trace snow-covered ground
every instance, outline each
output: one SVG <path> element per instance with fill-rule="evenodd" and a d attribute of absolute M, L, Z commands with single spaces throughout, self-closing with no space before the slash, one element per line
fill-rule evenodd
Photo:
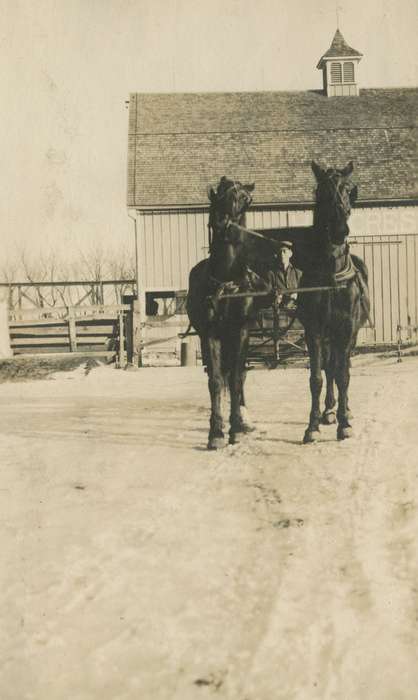
<path fill-rule="evenodd" d="M 418 391 L 418 358 L 390 359 L 357 358 L 352 372 L 351 407 L 355 416 L 355 437 L 337 443 L 335 427 L 322 428 L 320 443 L 301 446 L 309 409 L 308 372 L 304 369 L 249 372 L 246 396 L 258 430 L 240 444 L 215 453 L 207 452 L 208 394 L 202 368 L 155 368 L 124 372 L 101 366 L 87 374 L 81 369 L 37 382 L 2 384 L 0 394 L 1 554 L 0 700 L 202 700 L 213 697 L 235 700 L 411 700 L 418 697 Z"/>

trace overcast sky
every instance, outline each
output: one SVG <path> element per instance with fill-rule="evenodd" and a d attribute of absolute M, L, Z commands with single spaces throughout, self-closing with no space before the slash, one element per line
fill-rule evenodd
<path fill-rule="evenodd" d="M 337 25 L 336 0 L 67 0 L 0 0 L 0 39 L 2 67 L 0 81 L 1 116 L 0 235 L 5 255 L 15 244 L 33 249 L 54 247 L 70 251 L 87 248 L 101 239 L 106 246 L 120 242 L 133 243 L 132 223 L 126 211 L 127 112 L 125 104 L 130 92 L 294 90 L 322 88 L 321 72 L 315 69 L 320 56 L 328 49 Z M 417 52 L 418 0 L 338 0 L 340 29 L 349 45 L 365 54 L 360 65 L 360 87 L 411 86 L 418 84 Z"/>

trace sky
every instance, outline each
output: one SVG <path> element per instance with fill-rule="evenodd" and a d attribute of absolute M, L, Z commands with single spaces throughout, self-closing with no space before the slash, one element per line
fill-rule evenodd
<path fill-rule="evenodd" d="M 412 0 L 262 0 L 0 0 L 1 115 L 0 146 L 2 165 L 0 172 L 0 254 L 5 260 L 16 251 L 58 251 L 70 257 L 98 246 L 115 249 L 133 246 L 133 223 L 126 213 L 126 180 L 128 113 L 126 105 L 130 92 L 240 91 L 321 89 L 322 79 L 316 63 L 329 46 L 337 26 L 337 2 L 339 27 L 348 44 L 363 53 L 359 75 L 360 87 L 416 86 L 418 82 L 417 42 L 418 2 Z"/>

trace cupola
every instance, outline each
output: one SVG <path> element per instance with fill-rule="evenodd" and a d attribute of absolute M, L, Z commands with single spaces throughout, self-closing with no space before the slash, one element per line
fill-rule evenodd
<path fill-rule="evenodd" d="M 329 97 L 340 96 L 355 96 L 359 94 L 359 89 L 357 81 L 357 74 L 358 64 L 362 57 L 362 54 L 349 46 L 346 42 L 339 29 L 337 29 L 330 47 L 326 53 L 321 58 L 317 66 L 318 69 L 322 69 L 323 75 L 324 94 Z"/>

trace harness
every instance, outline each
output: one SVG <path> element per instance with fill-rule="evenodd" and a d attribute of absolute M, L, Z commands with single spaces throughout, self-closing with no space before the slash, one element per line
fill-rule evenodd
<path fill-rule="evenodd" d="M 342 269 L 332 275 L 332 283 L 338 288 L 338 286 L 354 280 L 357 282 L 360 294 L 360 302 L 371 326 L 374 326 L 370 315 L 367 301 L 368 293 L 367 286 L 360 271 L 354 264 L 349 248 L 349 244 L 345 241 L 341 244 L 335 244 L 331 242 L 328 229 L 328 241 L 330 256 L 337 259 L 345 255 L 345 263 Z M 337 185 L 330 174 L 328 178 L 333 187 L 334 193 L 334 200 L 335 206 L 339 208 L 347 219 L 350 213 L 350 199 L 349 194 L 345 199 L 342 195 Z"/>
<path fill-rule="evenodd" d="M 257 288 L 263 280 L 258 274 L 247 266 L 244 275 L 239 281 L 232 280 L 224 281 L 219 280 L 211 274 L 209 277 L 209 284 L 208 293 L 205 300 L 212 322 L 220 322 L 224 321 L 224 315 L 227 311 L 228 307 L 225 303 L 230 300 L 243 302 L 247 299 L 252 298 L 252 292 L 257 294 Z M 237 299 L 233 300 L 236 293 Z"/>
<path fill-rule="evenodd" d="M 336 286 L 339 284 L 348 282 L 354 278 L 358 272 L 354 265 L 352 258 L 349 252 L 349 247 L 348 243 L 341 244 L 343 245 L 334 246 L 332 247 L 336 249 L 331 252 L 332 256 L 336 259 L 345 255 L 345 264 L 342 270 L 341 270 L 333 274 L 333 281 Z"/>
<path fill-rule="evenodd" d="M 248 291 L 250 296 L 251 290 L 255 292 L 259 283 L 262 282 L 262 278 L 248 266 L 246 266 L 246 270 L 243 278 L 239 283 L 233 280 L 225 281 L 221 281 L 212 275 L 209 276 L 210 283 L 213 283 L 213 294 L 206 297 L 210 300 L 212 299 L 219 301 L 224 295 L 228 294 L 228 295 L 237 293 L 241 291 Z"/>
<path fill-rule="evenodd" d="M 360 293 L 360 302 L 369 322 L 370 326 L 373 327 L 373 322 L 370 315 L 367 300 L 367 288 L 360 270 L 355 265 L 349 250 L 349 243 L 345 243 L 341 245 L 333 246 L 336 250 L 332 252 L 332 256 L 336 258 L 341 256 L 337 254 L 339 249 L 343 249 L 342 255 L 346 256 L 345 264 L 343 269 L 333 275 L 333 284 L 337 287 L 350 281 L 356 280 Z"/>

